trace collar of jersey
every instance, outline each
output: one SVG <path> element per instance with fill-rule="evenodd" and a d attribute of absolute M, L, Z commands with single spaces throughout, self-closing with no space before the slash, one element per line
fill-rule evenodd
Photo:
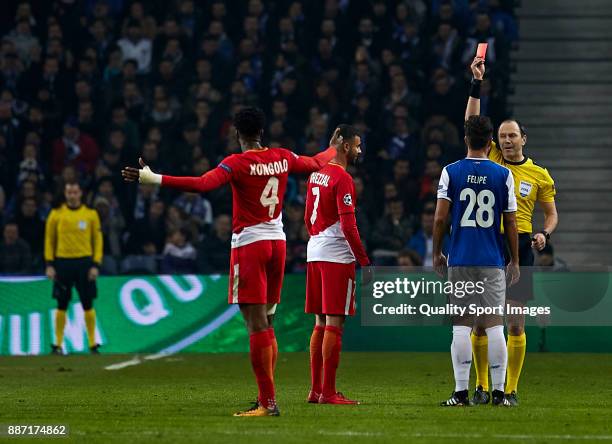
<path fill-rule="evenodd" d="M 270 148 L 266 147 L 262 147 L 262 149 L 250 149 L 245 151 L 245 153 L 248 152 L 263 152 L 268 150 Z"/>
<path fill-rule="evenodd" d="M 344 171 L 345 169 L 345 167 L 338 163 L 336 163 L 332 161 L 331 161 L 327 164 L 330 165 L 334 165 L 339 167 L 343 169 Z"/>
<path fill-rule="evenodd" d="M 524 156 L 523 160 L 517 162 L 508 160 L 504 158 L 504 162 L 508 164 L 515 165 L 521 165 L 527 162 L 528 158 L 529 157 Z"/>
<path fill-rule="evenodd" d="M 485 157 L 477 157 L 479 158 L 471 157 L 467 157 L 464 159 L 471 160 L 476 160 L 480 161 L 485 160 L 490 160 L 489 158 Z"/>

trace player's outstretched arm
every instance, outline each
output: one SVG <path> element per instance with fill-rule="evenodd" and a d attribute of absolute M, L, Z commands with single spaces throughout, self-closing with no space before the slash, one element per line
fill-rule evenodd
<path fill-rule="evenodd" d="M 304 156 L 296 156 L 294 159 L 289 172 L 296 173 L 309 174 L 320 169 L 332 160 L 336 156 L 337 150 L 337 146 L 341 144 L 343 139 L 340 133 L 340 129 L 337 127 L 330 141 L 330 145 L 328 149 L 312 157 Z"/>
<path fill-rule="evenodd" d="M 125 167 L 122 171 L 122 175 L 125 181 L 130 182 L 138 181 L 143 184 L 150 184 L 163 186 L 187 192 L 207 192 L 219 187 L 224 184 L 229 182 L 231 176 L 227 170 L 221 167 L 218 167 L 198 177 L 186 177 L 162 175 L 153 172 L 144 162 L 141 157 L 138 162 L 142 168 Z"/>
<path fill-rule="evenodd" d="M 470 90 L 470 95 L 467 103 L 465 115 L 465 121 L 472 115 L 480 115 L 480 86 L 484 77 L 485 69 L 484 59 L 480 57 L 475 57 L 471 65 L 470 66 L 473 76 L 472 84 Z"/>

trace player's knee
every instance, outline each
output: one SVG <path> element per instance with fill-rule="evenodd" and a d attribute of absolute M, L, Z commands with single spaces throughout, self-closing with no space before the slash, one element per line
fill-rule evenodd
<path fill-rule="evenodd" d="M 484 336 L 486 335 L 486 331 L 483 325 L 476 325 L 472 330 L 475 336 Z"/>
<path fill-rule="evenodd" d="M 510 323 L 509 321 L 508 326 L 508 334 L 514 336 L 519 336 L 523 334 L 524 332 L 524 325 L 521 324 L 523 323 Z"/>
<path fill-rule="evenodd" d="M 247 327 L 250 333 L 255 333 L 267 330 L 269 327 L 268 319 L 267 316 L 251 316 L 247 321 Z"/>
<path fill-rule="evenodd" d="M 342 328 L 344 323 L 345 317 L 346 316 L 338 315 L 328 315 L 326 316 L 325 317 L 325 325 L 340 328 Z"/>

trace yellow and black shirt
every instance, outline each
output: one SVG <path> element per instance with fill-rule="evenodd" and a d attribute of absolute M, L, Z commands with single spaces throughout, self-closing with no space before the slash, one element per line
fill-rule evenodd
<path fill-rule="evenodd" d="M 530 158 L 526 157 L 520 162 L 513 162 L 505 160 L 502 155 L 502 152 L 493 141 L 488 155 L 489 159 L 511 170 L 514 178 L 515 192 L 517 200 L 517 225 L 519 233 L 532 233 L 532 218 L 536 201 L 545 202 L 554 202 L 554 198 L 556 193 L 554 182 L 547 169 L 535 164 Z"/>
<path fill-rule="evenodd" d="M 46 223 L 45 234 L 45 249 L 44 254 L 46 262 L 51 262 L 58 258 L 73 258 L 92 257 L 95 264 L 100 264 L 102 260 L 103 246 L 103 240 L 98 213 L 84 205 L 74 209 L 69 208 L 65 203 L 62 206 L 51 211 Z"/>

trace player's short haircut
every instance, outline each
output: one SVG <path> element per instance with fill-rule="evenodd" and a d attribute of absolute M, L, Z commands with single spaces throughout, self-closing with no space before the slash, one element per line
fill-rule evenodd
<path fill-rule="evenodd" d="M 492 140 L 493 132 L 493 127 L 490 119 L 486 116 L 472 115 L 465 122 L 465 135 L 469 145 L 472 149 L 479 150 L 485 149 L 490 141 Z"/>
<path fill-rule="evenodd" d="M 527 128 L 517 119 L 507 119 L 502 122 L 501 121 L 500 128 L 502 124 L 507 123 L 515 122 L 519 128 L 520 133 L 521 137 L 525 137 L 527 134 Z"/>
<path fill-rule="evenodd" d="M 337 127 L 340 129 L 340 134 L 343 138 L 344 141 L 352 140 L 355 137 L 359 135 L 358 131 L 354 126 L 346 124 L 342 124 Z"/>
<path fill-rule="evenodd" d="M 257 138 L 262 131 L 265 125 L 265 117 L 264 113 L 260 108 L 252 107 L 247 107 L 238 111 L 234 116 L 234 126 L 242 137 L 249 138 Z"/>

